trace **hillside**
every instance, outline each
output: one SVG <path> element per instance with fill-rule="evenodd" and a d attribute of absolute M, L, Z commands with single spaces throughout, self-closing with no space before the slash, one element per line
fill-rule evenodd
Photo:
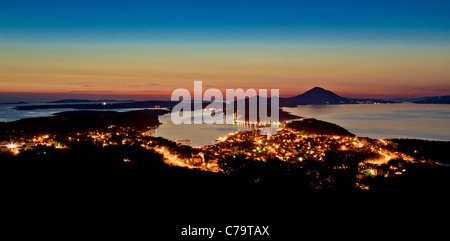
<path fill-rule="evenodd" d="M 8 136 L 8 133 L 22 133 L 28 135 L 33 135 L 43 133 L 51 133 L 55 134 L 60 133 L 76 132 L 92 130 L 106 130 L 111 125 L 127 127 L 131 127 L 138 130 L 145 130 L 149 127 L 157 127 L 160 123 L 158 119 L 158 115 L 162 115 L 168 112 L 164 110 L 151 110 L 146 109 L 142 110 L 125 112 L 107 111 L 74 111 L 57 113 L 53 116 L 32 118 L 23 119 L 11 122 L 0 122 L 0 136 L 4 135 Z"/>
<path fill-rule="evenodd" d="M 308 135 L 312 134 L 321 135 L 327 135 L 348 136 L 355 136 L 355 135 L 342 127 L 338 125 L 331 123 L 319 120 L 313 119 L 302 119 L 304 120 L 293 121 L 287 124 L 286 127 L 302 133 Z"/>

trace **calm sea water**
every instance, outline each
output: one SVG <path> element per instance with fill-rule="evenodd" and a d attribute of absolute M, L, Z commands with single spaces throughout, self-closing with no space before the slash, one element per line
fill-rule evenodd
<path fill-rule="evenodd" d="M 296 115 L 304 117 L 309 117 L 334 123 L 340 125 L 358 136 L 362 136 L 380 139 L 391 138 L 411 138 L 435 140 L 443 140 L 450 141 L 450 105 L 442 104 L 417 104 L 402 103 L 398 104 L 357 104 L 335 105 L 315 105 L 301 106 L 290 108 L 283 108 L 284 110 Z"/>
<path fill-rule="evenodd" d="M 190 144 L 194 146 L 201 146 L 210 145 L 216 143 L 216 139 L 225 135 L 232 132 L 236 132 L 249 130 L 257 128 L 253 125 L 235 124 L 182 124 L 178 125 L 174 125 L 171 119 L 171 113 L 160 116 L 160 122 L 163 124 L 158 127 L 155 135 L 174 140 L 190 140 Z M 191 112 L 191 120 L 195 115 L 202 114 L 198 113 Z"/>
<path fill-rule="evenodd" d="M 328 105 L 315 105 L 301 106 L 283 109 L 293 114 L 304 117 L 313 118 L 330 122 L 337 124 L 347 129 L 358 136 L 364 136 L 374 138 L 411 138 L 435 140 L 445 140 L 450 141 L 450 105 L 414 104 L 400 103 L 402 104 L 382 104 Z M 242 131 L 256 128 L 254 126 L 232 125 L 208 125 L 204 124 L 196 125 L 175 125 L 171 122 L 170 113 L 160 117 L 160 121 L 163 123 L 156 131 L 156 135 L 175 140 L 189 139 L 192 145 L 199 146 L 214 144 L 216 139 L 231 132 Z M 53 109 L 26 111 L 20 111 L 13 108 L 17 105 L 0 105 L 0 121 L 12 121 L 24 118 L 44 116 L 49 116 L 55 113 L 65 111 L 70 111 L 74 109 Z M 128 111 L 136 109 L 119 109 L 118 111 Z"/>

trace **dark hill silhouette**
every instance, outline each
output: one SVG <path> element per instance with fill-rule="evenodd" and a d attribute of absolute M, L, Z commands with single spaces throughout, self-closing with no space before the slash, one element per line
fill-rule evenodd
<path fill-rule="evenodd" d="M 283 106 L 298 105 L 321 104 L 335 104 L 344 103 L 348 101 L 348 99 L 340 96 L 330 91 L 324 89 L 320 87 L 315 87 L 310 90 L 302 94 L 293 97 L 280 99 L 281 105 Z"/>
<path fill-rule="evenodd" d="M 48 103 L 53 103 L 57 104 L 62 103 L 96 103 L 107 102 L 105 103 L 116 102 L 122 103 L 129 102 L 137 102 L 134 100 L 111 100 L 107 99 L 99 100 L 79 99 L 61 99 L 63 100 L 59 100 L 47 102 Z"/>
<path fill-rule="evenodd" d="M 81 103 L 77 104 L 73 103 L 46 105 L 41 105 L 19 106 L 16 107 L 17 110 L 28 110 L 58 108 L 62 108 L 85 109 L 113 109 L 136 108 L 154 108 L 157 106 L 171 108 L 179 102 L 166 101 L 162 101 L 156 100 L 154 101 L 137 101 L 121 103 L 109 103 L 105 105 L 98 103 Z"/>
<path fill-rule="evenodd" d="M 75 103 L 92 102 L 99 102 L 97 101 L 85 99 L 61 99 L 63 100 L 50 101 L 47 103 Z"/>
<path fill-rule="evenodd" d="M 307 135 L 313 134 L 322 135 L 328 135 L 349 136 L 354 137 L 355 135 L 342 127 L 338 125 L 331 123 L 319 120 L 313 119 L 302 119 L 304 120 L 293 121 L 287 124 L 287 127 Z"/>
<path fill-rule="evenodd" d="M 448 96 L 439 96 L 429 97 L 422 99 L 418 101 L 412 102 L 414 103 L 418 103 L 418 104 L 422 103 L 422 104 L 426 103 L 431 104 L 450 104 L 450 95 L 446 95 Z"/>
<path fill-rule="evenodd" d="M 53 133 L 55 134 L 93 130 L 107 130 L 109 125 L 114 125 L 118 127 L 130 127 L 139 130 L 147 130 L 147 127 L 157 127 L 160 123 L 158 119 L 158 115 L 162 115 L 169 112 L 165 110 L 151 110 L 146 109 L 142 110 L 125 112 L 107 111 L 73 111 L 57 113 L 53 116 L 45 117 L 28 118 L 10 122 L 0 122 L 0 136 L 11 132 L 28 134 L 32 136 L 37 134 L 46 133 Z"/>
<path fill-rule="evenodd" d="M 342 97 L 332 92 L 333 91 L 326 90 L 320 87 L 315 87 L 310 90 L 302 94 L 293 97 L 285 98 L 280 98 L 280 106 L 287 107 L 294 107 L 298 105 L 315 105 L 338 104 L 348 104 L 369 103 L 389 103 L 389 101 L 380 100 L 376 99 L 354 99 Z"/>

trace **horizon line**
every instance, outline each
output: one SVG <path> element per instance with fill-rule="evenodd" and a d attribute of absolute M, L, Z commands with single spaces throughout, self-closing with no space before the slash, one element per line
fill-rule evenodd
<path fill-rule="evenodd" d="M 167 94 L 167 91 L 162 91 L 161 95 L 156 94 L 136 94 L 115 92 L 111 91 L 73 92 L 39 91 L 41 92 L 6 92 L 0 91 L 0 103 L 4 103 L 4 101 L 10 102 L 25 101 L 38 101 L 39 98 L 42 102 L 49 101 L 54 101 L 70 99 L 73 100 L 80 100 L 99 101 L 103 100 L 126 101 L 156 101 L 158 100 L 163 101 L 171 99 L 171 94 Z M 413 95 L 403 95 L 399 93 L 398 95 L 379 95 L 361 94 L 353 93 L 353 95 L 344 94 L 340 94 L 328 89 L 316 86 L 301 93 L 292 95 L 286 94 L 284 95 L 280 93 L 279 98 L 288 98 L 297 96 L 315 88 L 321 88 L 327 91 L 330 91 L 339 96 L 350 99 L 375 99 L 386 100 L 400 98 L 418 98 L 440 96 L 449 96 L 450 94 L 438 95 L 421 95 L 417 94 Z M 7 99 L 1 97 L 10 97 L 15 99 L 8 101 Z M 193 92 L 194 91 L 189 90 L 192 96 Z M 219 90 L 223 93 L 226 91 Z M 96 99 L 92 97 L 96 95 Z M 156 90 L 151 92 L 158 92 Z"/>

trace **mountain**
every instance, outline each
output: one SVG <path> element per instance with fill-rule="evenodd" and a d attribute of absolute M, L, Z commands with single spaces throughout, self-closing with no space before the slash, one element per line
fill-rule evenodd
<path fill-rule="evenodd" d="M 438 96 L 422 98 L 421 100 L 415 101 L 413 103 L 423 104 L 427 103 L 428 104 L 450 104 L 450 95 L 446 95 L 448 96 Z"/>
<path fill-rule="evenodd" d="M 328 90 L 326 90 L 320 87 L 315 87 L 310 90 L 302 94 L 293 97 L 285 98 L 280 98 L 280 106 L 285 107 L 294 107 L 298 105 L 315 105 L 338 104 L 364 104 L 385 103 L 393 103 L 392 101 L 388 101 L 368 98 L 364 99 L 357 99 L 342 97 Z"/>
<path fill-rule="evenodd" d="M 395 103 L 392 101 L 388 101 L 368 98 L 364 99 L 358 99 L 342 97 L 328 90 L 326 90 L 320 87 L 315 87 L 310 90 L 302 94 L 293 97 L 285 98 L 280 98 L 280 107 L 294 107 L 298 105 L 315 105 L 338 104 L 364 104 L 385 103 Z"/>
<path fill-rule="evenodd" d="M 313 105 L 334 104 L 339 104 L 347 102 L 349 99 L 340 96 L 330 91 L 324 89 L 320 87 L 315 87 L 310 90 L 302 94 L 293 97 L 285 98 L 280 98 L 280 106 L 286 106 L 309 105 Z"/>
<path fill-rule="evenodd" d="M 0 103 L 0 105 L 17 105 L 24 104 L 28 104 L 28 102 L 25 102 L 21 101 L 19 102 L 10 102 Z"/>
<path fill-rule="evenodd" d="M 349 136 L 354 137 L 355 135 L 342 127 L 338 125 L 332 123 L 314 119 L 315 118 L 310 118 L 306 119 L 289 122 L 285 126 L 306 135 L 316 134 L 321 135 L 328 135 Z"/>

